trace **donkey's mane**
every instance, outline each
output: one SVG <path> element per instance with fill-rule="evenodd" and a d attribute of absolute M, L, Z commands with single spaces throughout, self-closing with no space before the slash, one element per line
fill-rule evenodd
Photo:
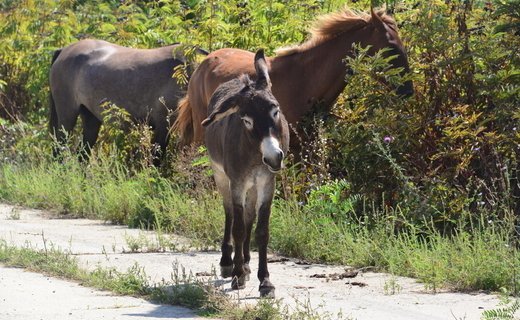
<path fill-rule="evenodd" d="M 336 12 L 324 15 L 318 19 L 314 26 L 310 31 L 310 38 L 302 44 L 278 49 L 276 52 L 278 56 L 285 56 L 300 52 L 317 46 L 322 43 L 338 36 L 346 32 L 354 31 L 373 23 L 371 15 L 369 13 L 354 11 L 346 7 L 338 12 Z M 393 29 L 397 29 L 395 20 L 390 16 L 385 13 L 384 9 L 380 9 L 374 12 L 380 17 L 383 22 Z"/>

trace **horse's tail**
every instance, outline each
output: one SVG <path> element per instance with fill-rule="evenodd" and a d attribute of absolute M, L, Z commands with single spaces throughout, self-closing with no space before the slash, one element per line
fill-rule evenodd
<path fill-rule="evenodd" d="M 54 135 L 57 133 L 54 131 L 58 130 L 58 124 L 57 113 L 54 100 L 52 93 L 52 84 L 50 84 L 49 98 L 50 102 L 49 124 L 49 129 L 52 135 Z M 62 50 L 63 49 L 59 49 L 54 51 L 51 63 L 51 68 L 54 63 L 58 57 Z"/>
<path fill-rule="evenodd" d="M 173 125 L 173 131 L 178 135 L 179 139 L 179 144 L 182 146 L 187 146 L 193 142 L 194 134 L 193 123 L 192 108 L 190 104 L 189 96 L 187 95 L 179 101 L 177 109 L 177 117 Z"/>

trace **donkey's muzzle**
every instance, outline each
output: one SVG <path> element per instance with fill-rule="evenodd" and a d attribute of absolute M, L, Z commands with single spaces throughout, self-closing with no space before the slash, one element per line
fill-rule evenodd
<path fill-rule="evenodd" d="M 263 157 L 262 160 L 265 165 L 267 165 L 269 170 L 274 173 L 278 173 L 282 168 L 282 163 L 284 156 L 283 150 L 279 150 L 274 156 L 270 157 Z"/>
<path fill-rule="evenodd" d="M 279 172 L 282 168 L 282 163 L 284 156 L 284 154 L 280 147 L 279 141 L 275 137 L 270 136 L 263 139 L 261 143 L 261 147 L 262 159 L 263 163 L 268 167 L 271 172 L 275 173 Z"/>

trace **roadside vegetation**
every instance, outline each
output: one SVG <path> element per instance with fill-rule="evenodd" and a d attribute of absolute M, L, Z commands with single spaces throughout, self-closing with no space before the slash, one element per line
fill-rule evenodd
<path fill-rule="evenodd" d="M 446 287 L 455 290 L 502 290 L 518 295 L 520 291 L 520 88 L 520 7 L 516 1 L 402 1 L 383 1 L 394 14 L 407 47 L 416 92 L 414 97 L 402 101 L 374 77 L 385 77 L 390 83 L 401 81 L 382 56 L 367 57 L 361 47 L 355 57 L 345 59 L 353 70 L 346 80 L 348 84 L 329 114 L 317 109 L 303 123 L 311 141 L 297 163 L 289 161 L 287 169 L 280 175 L 271 224 L 271 249 L 279 253 L 312 261 L 374 267 L 383 271 L 417 278 L 433 291 Z M 120 108 L 108 107 L 105 116 L 109 118 L 88 164 L 77 161 L 78 135 L 72 135 L 60 162 L 50 156 L 54 144 L 47 130 L 48 74 L 53 50 L 83 38 L 99 38 L 133 47 L 154 47 L 175 42 L 196 45 L 209 50 L 230 46 L 251 50 L 262 47 L 273 55 L 274 49 L 303 41 L 309 28 L 318 15 L 340 9 L 346 2 L 351 8 L 369 9 L 369 1 L 317 1 L 313 0 L 231 1 L 107 1 L 3 0 L 0 6 L 0 200 L 54 211 L 64 215 L 104 219 L 115 223 L 177 233 L 192 238 L 202 247 L 219 247 L 224 219 L 220 199 L 213 185 L 204 149 L 177 150 L 174 140 L 168 148 L 167 160 L 161 168 L 151 167 L 150 130 L 132 122 Z M 182 79 L 182 69 L 175 74 Z"/>
<path fill-rule="evenodd" d="M 257 305 L 244 307 L 239 305 L 224 294 L 216 290 L 212 282 L 217 279 L 216 274 L 213 279 L 203 280 L 185 272 L 182 266 L 174 265 L 171 274 L 171 279 L 158 284 L 151 284 L 143 268 L 136 264 L 124 273 L 113 268 L 98 267 L 91 271 L 81 268 L 75 256 L 51 247 L 44 250 L 35 250 L 28 245 L 20 248 L 8 245 L 5 241 L 0 240 L 0 263 L 10 267 L 24 268 L 28 270 L 79 282 L 84 286 L 110 291 L 122 295 L 136 296 L 160 303 L 185 306 L 195 310 L 201 315 L 235 320 L 254 320 L 258 319 L 291 320 L 344 319 L 340 314 L 332 316 L 328 313 L 324 313 L 304 302 L 299 303 L 291 310 L 282 304 L 280 300 L 261 299 Z"/>

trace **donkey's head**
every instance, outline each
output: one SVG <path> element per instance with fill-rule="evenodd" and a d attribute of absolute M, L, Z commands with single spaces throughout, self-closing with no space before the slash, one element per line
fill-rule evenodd
<path fill-rule="evenodd" d="M 247 75 L 231 80 L 219 86 L 211 98 L 208 108 L 212 113 L 201 123 L 205 127 L 233 113 L 237 113 L 241 120 L 242 132 L 247 135 L 249 142 L 258 145 L 258 150 L 261 154 L 263 163 L 273 172 L 278 172 L 282 167 L 282 162 L 284 155 L 282 148 L 283 141 L 289 137 L 283 126 L 283 119 L 278 102 L 271 92 L 271 84 L 268 72 L 268 68 L 262 48 L 255 55 L 254 62 L 256 73 L 256 80 L 252 81 Z"/>

